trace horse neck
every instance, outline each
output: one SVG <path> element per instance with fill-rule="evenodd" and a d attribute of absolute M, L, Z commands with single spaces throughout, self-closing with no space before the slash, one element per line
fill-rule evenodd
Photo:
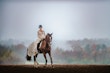
<path fill-rule="evenodd" d="M 47 35 L 45 38 L 46 43 L 50 43 Z"/>

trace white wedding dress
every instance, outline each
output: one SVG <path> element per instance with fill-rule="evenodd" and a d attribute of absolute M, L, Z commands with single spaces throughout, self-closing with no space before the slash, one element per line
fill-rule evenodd
<path fill-rule="evenodd" d="M 42 32 L 40 31 L 37 32 L 38 36 L 37 34 L 38 38 L 38 39 L 30 44 L 27 50 L 28 57 L 29 56 L 34 56 L 38 53 L 37 49 L 37 45 L 41 40 L 45 38 L 45 32 L 43 30 Z"/>

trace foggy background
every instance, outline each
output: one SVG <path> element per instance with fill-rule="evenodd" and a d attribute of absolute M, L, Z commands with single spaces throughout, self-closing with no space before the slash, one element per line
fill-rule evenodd
<path fill-rule="evenodd" d="M 11 54 L 12 57 L 8 59 L 12 59 L 13 57 L 12 51 L 13 52 L 14 50 L 14 56 L 16 53 L 16 55 L 14 58 L 16 60 L 15 58 L 16 56 L 18 61 L 19 59 L 23 55 L 22 59 L 21 60 L 25 61 L 24 58 L 26 53 L 26 49 L 29 45 L 29 44 L 37 39 L 37 35 L 38 25 L 43 25 L 43 29 L 44 29 L 46 33 L 53 33 L 53 39 L 52 44 L 53 52 L 53 56 L 57 56 L 55 54 L 56 50 L 58 54 L 58 50 L 61 52 L 60 56 L 63 57 L 64 60 L 66 60 L 68 56 L 71 57 L 70 55 L 67 55 L 71 52 L 72 53 L 72 57 L 75 58 L 75 62 L 76 61 L 75 55 L 73 55 L 75 51 L 73 51 L 77 48 L 79 49 L 84 48 L 83 50 L 84 56 L 89 54 L 85 54 L 84 51 L 85 47 L 90 49 L 94 47 L 94 45 L 95 43 L 95 46 L 99 46 L 105 49 L 106 47 L 106 51 L 108 51 L 110 46 L 110 34 L 109 30 L 110 26 L 110 1 L 108 0 L 68 0 L 62 0 L 58 1 L 52 0 L 53 1 L 47 0 L 48 1 L 40 0 L 1 0 L 0 3 L 0 39 L 1 49 L 0 47 L 1 53 L 0 60 L 1 64 L 5 62 L 7 60 L 6 53 L 7 55 L 7 50 L 5 50 L 5 55 L 3 51 L 2 52 L 3 48 L 7 49 L 8 47 L 8 54 Z M 96 54 L 93 53 L 91 56 L 90 54 L 91 60 L 96 60 L 94 61 L 89 63 L 95 63 L 97 64 L 96 58 Z M 77 56 L 83 51 L 80 50 L 78 50 L 76 56 L 81 59 L 82 57 Z M 73 59 L 66 62 L 66 61 L 63 63 L 73 63 Z M 100 63 L 102 64 L 110 64 L 108 61 L 106 62 L 104 61 Z M 16 49 L 17 47 L 20 51 L 20 53 L 23 54 L 19 56 L 19 53 L 17 54 L 18 50 Z M 59 61 L 55 60 L 56 63 L 60 63 L 60 60 Z M 42 55 L 39 60 L 39 61 L 43 59 Z M 103 52 L 101 48 L 102 53 L 104 53 L 103 56 L 107 52 Z M 107 54 L 107 59 L 109 56 L 109 54 Z M 53 58 L 57 59 L 55 58 L 61 59 L 57 57 L 55 57 Z M 97 60 L 99 61 L 100 59 L 104 59 L 102 58 L 101 58 Z M 23 49 L 24 50 L 20 50 L 19 48 Z M 80 44 L 83 42 L 85 44 Z M 61 56 L 62 54 L 66 56 Z M 80 63 L 84 63 L 82 62 L 77 62 Z M 93 51 L 94 52 L 95 51 L 91 50 L 89 51 Z M 89 42 L 93 41 L 92 42 L 92 43 Z M 96 50 L 97 47 L 95 47 Z M 10 48 L 11 50 L 11 51 L 9 50 Z M 65 53 L 66 50 L 66 55 Z M 89 43 L 89 47 L 88 45 Z"/>

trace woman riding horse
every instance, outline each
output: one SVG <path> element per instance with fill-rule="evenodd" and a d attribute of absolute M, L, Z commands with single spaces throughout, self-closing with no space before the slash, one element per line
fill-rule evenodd
<path fill-rule="evenodd" d="M 45 37 L 45 33 L 42 28 L 42 25 L 39 25 L 39 29 L 37 33 L 38 35 L 38 39 L 30 45 L 29 46 L 27 50 L 27 57 L 26 55 L 27 60 L 31 60 L 31 56 L 34 56 L 34 65 L 38 64 L 36 60 L 36 58 L 38 54 L 39 53 L 43 53 L 46 63 L 45 63 L 47 66 L 47 62 L 46 53 L 50 54 L 49 55 L 51 60 L 51 65 L 53 62 L 52 63 L 51 51 L 51 47 L 50 43 L 52 40 L 52 34 L 50 34 L 48 33 Z"/>

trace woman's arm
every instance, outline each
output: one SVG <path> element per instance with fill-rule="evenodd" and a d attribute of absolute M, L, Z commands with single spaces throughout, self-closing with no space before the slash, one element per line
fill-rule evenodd
<path fill-rule="evenodd" d="M 38 38 L 40 38 L 40 34 L 38 30 L 37 34 Z"/>

